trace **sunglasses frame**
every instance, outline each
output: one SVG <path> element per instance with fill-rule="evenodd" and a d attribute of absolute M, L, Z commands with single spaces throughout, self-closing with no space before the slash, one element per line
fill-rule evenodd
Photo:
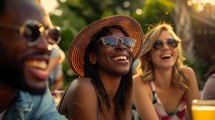
<path fill-rule="evenodd" d="M 179 41 L 178 41 L 174 39 L 166 39 L 168 40 L 164 42 L 162 41 L 157 39 L 155 42 L 152 48 L 155 50 L 159 50 L 163 49 L 165 43 L 168 47 L 173 48 L 177 48 L 178 46 Z M 158 41 L 162 44 L 157 44 L 156 42 Z M 156 47 L 157 46 L 159 47 Z"/>
<path fill-rule="evenodd" d="M 24 21 L 22 25 L 18 26 L 6 25 L 0 24 L 0 28 L 10 29 L 13 30 L 17 31 L 19 35 L 26 39 L 27 43 L 28 41 L 28 46 L 34 46 L 39 43 L 40 39 L 39 38 L 43 32 L 44 34 L 47 38 L 49 43 L 52 44 L 58 44 L 60 42 L 61 38 L 60 34 L 57 40 L 51 40 L 53 41 L 49 40 L 52 39 L 48 34 L 50 30 L 55 30 L 59 31 L 59 35 L 60 33 L 60 27 L 57 26 L 52 28 L 45 28 L 45 26 L 38 21 L 33 19 L 29 19 L 25 21 Z M 38 30 L 40 34 L 39 35 L 34 41 L 30 41 L 25 38 L 24 35 L 26 31 L 27 30 L 26 27 L 27 25 L 32 24 L 32 23 L 38 26 L 39 28 Z M 28 32 L 31 34 L 32 31 L 27 31 Z"/>
<path fill-rule="evenodd" d="M 101 37 L 100 40 L 97 41 L 96 44 L 100 42 L 101 40 L 103 44 L 103 45 L 110 48 L 114 48 L 119 44 L 119 40 L 121 40 L 121 43 L 125 46 L 127 47 L 125 48 L 133 48 L 135 46 L 136 40 L 130 37 L 122 37 L 116 38 L 112 36 L 103 36 L 105 37 Z M 111 46 L 107 46 L 105 42 L 106 40 L 105 39 L 108 38 L 112 38 L 116 41 L 116 45 Z M 129 47 L 129 46 L 125 44 L 123 39 L 125 39 L 126 38 L 133 42 L 133 45 Z"/>

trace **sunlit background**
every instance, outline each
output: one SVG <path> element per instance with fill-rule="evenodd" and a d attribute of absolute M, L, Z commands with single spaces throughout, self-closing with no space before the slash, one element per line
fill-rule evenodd
<path fill-rule="evenodd" d="M 41 1 L 43 5 L 47 10 L 49 13 L 53 13 L 56 9 L 58 6 L 58 4 L 56 0 L 41 0 Z M 215 5 L 215 0 L 190 0 L 188 3 L 188 5 L 197 4 L 199 4 L 198 8 L 200 12 L 203 8 L 203 5 L 207 3 L 209 3 L 213 5 Z M 136 12 L 138 14 L 142 13 L 143 12 L 139 9 L 137 9 Z M 129 3 L 125 1 L 125 5 L 127 3 Z M 65 1 L 67 0 L 62 0 Z"/>
<path fill-rule="evenodd" d="M 101 18 L 107 16 L 115 14 L 128 15 L 135 18 L 141 25 L 145 34 L 153 25 L 159 22 L 166 22 L 174 25 L 175 30 L 179 36 L 183 39 L 183 49 L 186 54 L 186 65 L 187 65 L 193 68 L 197 76 L 198 82 L 201 89 L 204 85 L 202 80 L 207 69 L 213 58 L 215 45 L 215 0 L 126 0 L 122 1 L 110 0 L 103 0 L 99 1 L 93 0 L 40 0 L 45 9 L 50 13 L 51 19 L 54 24 L 61 27 L 62 33 L 62 41 L 58 44 L 64 51 L 67 55 L 69 45 L 73 39 L 82 28 L 96 20 Z M 65 81 L 69 84 L 69 80 L 74 80 L 74 74 L 68 65 L 66 60 L 64 65 Z"/>
<path fill-rule="evenodd" d="M 41 0 L 41 2 L 42 4 L 49 13 L 54 11 L 58 5 L 57 1 L 55 0 Z"/>

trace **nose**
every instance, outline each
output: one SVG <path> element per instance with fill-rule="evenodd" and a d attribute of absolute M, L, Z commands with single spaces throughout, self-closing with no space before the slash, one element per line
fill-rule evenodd
<path fill-rule="evenodd" d="M 167 42 L 163 42 L 163 47 L 161 48 L 166 49 L 170 49 L 170 47 Z"/>
<path fill-rule="evenodd" d="M 115 48 L 123 50 L 127 49 L 126 48 L 126 47 L 123 43 L 123 39 L 122 41 L 119 37 L 117 45 Z"/>
<path fill-rule="evenodd" d="M 40 36 L 38 39 L 40 39 L 38 44 L 36 46 L 37 48 L 44 52 L 48 54 L 50 54 L 52 49 L 52 45 L 48 42 L 48 38 L 46 36 L 42 35 L 42 32 Z"/>

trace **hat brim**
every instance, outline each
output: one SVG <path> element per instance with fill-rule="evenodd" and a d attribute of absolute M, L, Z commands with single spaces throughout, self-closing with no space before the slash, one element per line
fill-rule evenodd
<path fill-rule="evenodd" d="M 134 38 L 136 41 L 135 46 L 133 50 L 134 54 L 134 58 L 135 58 L 139 55 L 140 51 L 139 49 L 141 48 L 142 44 L 144 38 L 142 29 L 139 23 L 134 19 L 128 16 L 124 16 L 117 15 L 113 16 L 112 16 L 101 19 L 94 22 L 89 25 L 80 31 L 71 44 L 68 53 L 68 62 L 71 68 L 75 73 L 81 77 L 84 77 L 84 57 L 86 49 L 92 38 L 92 36 L 99 32 L 104 27 L 110 26 L 117 25 L 121 26 L 125 31 L 126 32 L 128 33 L 129 37 Z"/>

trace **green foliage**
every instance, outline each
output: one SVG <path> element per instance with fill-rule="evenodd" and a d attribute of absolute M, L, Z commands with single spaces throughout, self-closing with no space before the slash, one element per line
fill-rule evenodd
<path fill-rule="evenodd" d="M 147 32 L 150 28 L 151 26 L 155 26 L 157 23 L 164 22 L 172 24 L 174 23 L 173 18 L 174 8 L 174 4 L 173 0 L 146 0 L 146 1 L 143 7 L 142 8 L 143 12 L 142 16 L 138 16 L 137 18 L 140 23 L 143 27 L 144 32 Z"/>
<path fill-rule="evenodd" d="M 195 58 L 197 59 L 191 60 L 192 59 L 187 59 L 184 61 L 184 65 L 185 64 L 193 69 L 197 78 L 198 84 L 199 89 L 202 90 L 204 85 L 204 76 L 209 66 L 208 64 L 204 62 L 199 59 Z M 190 57 L 185 57 L 188 58 Z"/>
<path fill-rule="evenodd" d="M 78 32 L 86 26 L 94 21 L 107 16 L 114 15 L 126 15 L 131 16 L 137 20 L 142 26 L 145 34 L 148 29 L 148 27 L 159 22 L 164 21 L 169 23 L 173 23 L 172 15 L 174 11 L 174 4 L 173 0 L 148 0 L 145 2 L 142 0 L 126 0 L 128 1 L 122 0 L 69 0 L 65 1 L 61 0 L 57 0 L 59 4 L 59 6 L 55 12 L 51 14 L 51 18 L 54 24 L 59 25 L 62 29 L 62 40 L 59 45 L 62 48 L 66 55 L 66 59 L 64 63 L 63 69 L 65 74 L 65 80 L 66 85 L 72 80 L 77 78 L 71 70 L 68 64 L 67 57 L 69 47 L 73 39 Z M 138 9 L 141 13 L 136 13 Z"/>

